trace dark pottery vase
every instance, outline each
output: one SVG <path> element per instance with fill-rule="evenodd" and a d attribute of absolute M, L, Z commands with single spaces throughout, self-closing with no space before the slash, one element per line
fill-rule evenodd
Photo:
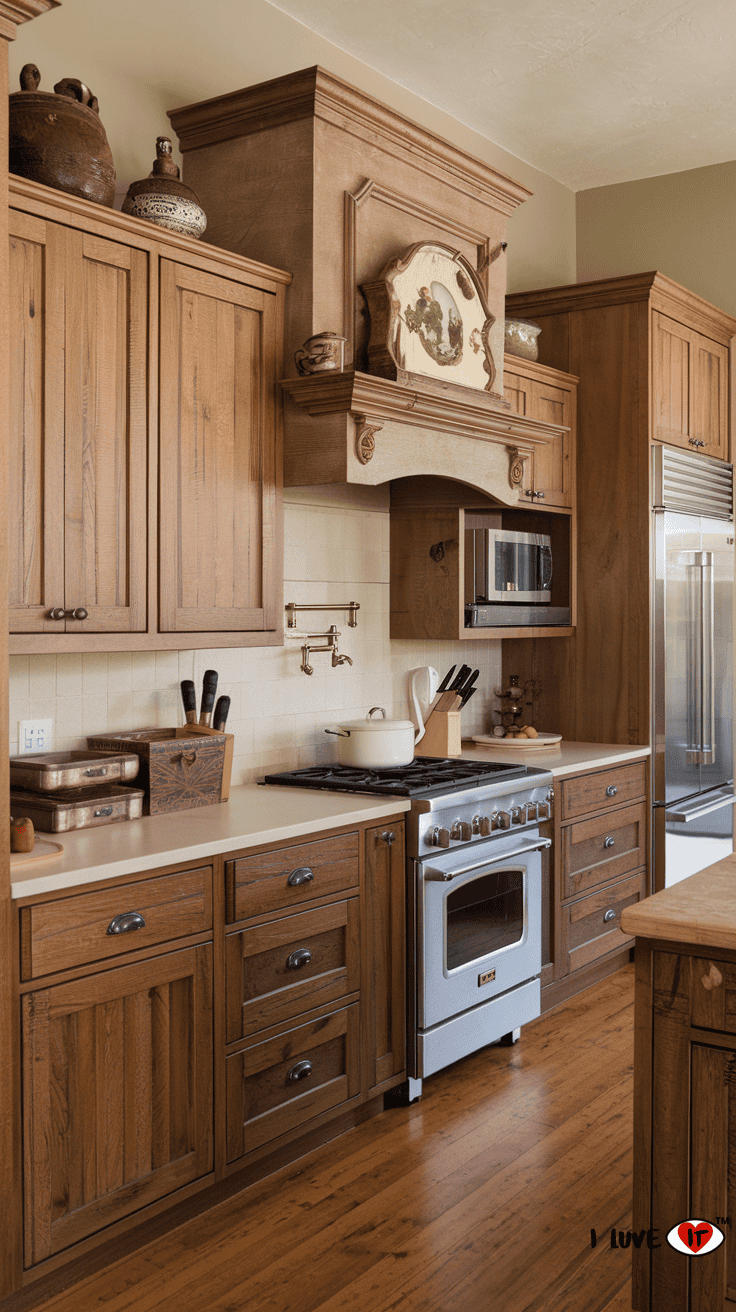
<path fill-rule="evenodd" d="M 9 95 L 9 168 L 12 173 L 103 205 L 112 206 L 115 195 L 115 172 L 110 148 L 100 119 L 97 97 L 78 79 L 66 78 L 55 85 L 54 93 L 39 92 L 40 74 L 35 65 L 27 64 L 20 73 L 21 91 Z"/>
<path fill-rule="evenodd" d="M 122 206 L 123 212 L 155 223 L 171 231 L 195 238 L 200 238 L 206 229 L 207 218 L 194 191 L 181 180 L 179 167 L 173 162 L 171 139 L 160 135 L 156 141 L 157 156 L 149 176 L 130 185 Z"/>

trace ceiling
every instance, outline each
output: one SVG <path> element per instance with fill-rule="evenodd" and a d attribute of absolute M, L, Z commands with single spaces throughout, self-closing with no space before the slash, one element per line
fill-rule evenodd
<path fill-rule="evenodd" d="M 736 6 L 732 0 L 359 0 L 270 0 L 274 7 L 575 191 L 694 168 L 736 159 Z"/>

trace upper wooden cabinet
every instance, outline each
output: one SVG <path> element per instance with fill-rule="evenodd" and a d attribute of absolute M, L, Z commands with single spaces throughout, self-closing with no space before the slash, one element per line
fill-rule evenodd
<path fill-rule="evenodd" d="M 722 459 L 729 459 L 729 348 L 663 313 L 652 311 L 652 436 L 656 439 Z"/>
<path fill-rule="evenodd" d="M 548 443 L 535 445 L 524 469 L 524 477 L 519 488 L 519 503 L 546 506 L 573 507 L 575 480 L 575 442 L 576 378 L 550 369 L 533 361 L 506 355 L 504 369 L 504 396 L 518 414 L 544 422 L 558 430 Z"/>
<path fill-rule="evenodd" d="M 276 384 L 280 374 L 284 287 L 290 276 L 19 178 L 11 184 L 10 243 L 10 414 L 9 507 L 11 652 L 109 650 L 269 644 L 281 642 L 281 403 Z"/>

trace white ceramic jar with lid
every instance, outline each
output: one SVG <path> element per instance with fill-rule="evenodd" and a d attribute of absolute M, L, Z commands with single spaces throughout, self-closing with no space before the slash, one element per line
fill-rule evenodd
<path fill-rule="evenodd" d="M 387 720 L 384 708 L 375 707 L 370 710 L 366 719 L 346 722 L 324 732 L 338 737 L 338 759 L 340 765 L 365 769 L 379 769 L 405 766 L 413 760 L 416 729 L 411 720 Z M 373 718 L 379 711 L 382 718 Z"/>

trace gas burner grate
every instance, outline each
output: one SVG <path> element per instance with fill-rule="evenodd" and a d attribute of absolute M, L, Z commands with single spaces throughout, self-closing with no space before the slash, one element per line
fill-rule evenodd
<path fill-rule="evenodd" d="M 426 757 L 414 760 L 406 766 L 372 770 L 337 765 L 307 767 L 265 777 L 262 783 L 339 791 L 402 796 L 425 796 L 462 789 L 472 785 L 527 775 L 528 771 L 526 765 Z"/>

